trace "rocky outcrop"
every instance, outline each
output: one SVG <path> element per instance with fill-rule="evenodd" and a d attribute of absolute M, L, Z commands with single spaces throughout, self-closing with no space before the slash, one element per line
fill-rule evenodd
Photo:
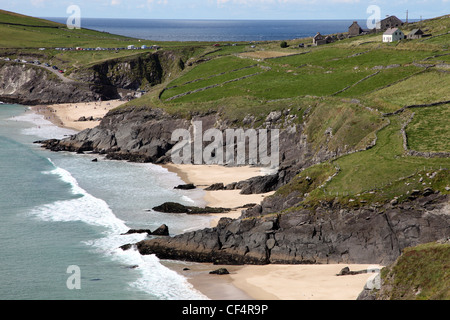
<path fill-rule="evenodd" d="M 323 203 L 320 207 L 292 210 L 283 214 L 272 214 L 252 218 L 236 219 L 222 218 L 217 227 L 192 232 L 163 239 L 145 240 L 135 244 L 141 254 L 155 254 L 162 259 L 171 259 L 224 264 L 269 264 L 358 263 L 377 264 L 386 265 L 392 263 L 401 253 L 404 248 L 450 236 L 450 211 L 449 196 L 434 193 L 399 205 L 386 204 L 378 207 L 370 206 L 353 209 L 341 207 L 330 203 Z"/>
<path fill-rule="evenodd" d="M 171 65 L 175 64 L 180 58 L 174 53 L 170 51 L 161 51 L 153 53 L 148 53 L 130 57 L 113 59 L 77 70 L 71 77 L 80 81 L 102 85 L 106 85 L 129 90 L 147 89 L 150 87 L 161 83 L 166 76 L 171 72 Z"/>
<path fill-rule="evenodd" d="M 166 202 L 162 204 L 153 208 L 154 211 L 165 213 L 174 213 L 197 214 L 203 214 L 222 213 L 226 213 L 232 210 L 228 208 L 214 208 L 206 206 L 205 208 L 202 208 L 194 206 L 186 206 L 178 203 L 170 202 Z"/>
<path fill-rule="evenodd" d="M 149 229 L 131 229 L 121 235 L 137 234 L 140 234 L 145 233 L 149 235 L 158 236 L 169 236 L 169 229 L 167 225 L 163 224 L 154 231 L 153 232 Z"/>
<path fill-rule="evenodd" d="M 48 104 L 75 102 L 83 102 L 101 99 L 107 100 L 108 99 L 117 98 L 117 92 L 112 88 L 99 86 L 77 82 L 64 82 L 50 72 L 40 67 L 10 62 L 12 63 L 2 63 L 0 66 L 0 99 L 5 102 L 18 103 L 27 105 Z"/>
<path fill-rule="evenodd" d="M 159 51 L 154 53 L 145 53 L 123 58 L 112 59 L 75 70 L 70 74 L 70 78 L 50 71 L 43 67 L 27 63 L 11 62 L 0 62 L 0 99 L 5 102 L 18 103 L 28 105 L 66 103 L 73 102 L 83 102 L 124 98 L 130 96 L 135 96 L 136 90 L 147 90 L 151 87 L 160 83 L 173 72 L 178 71 L 184 67 L 183 59 L 185 54 L 173 51 Z"/>
<path fill-rule="evenodd" d="M 208 129 L 215 128 L 224 131 L 235 126 L 232 121 L 223 118 L 219 111 L 210 111 L 202 113 L 192 113 L 189 118 L 170 114 L 161 109 L 144 107 L 128 107 L 109 112 L 103 119 L 99 126 L 83 131 L 76 135 L 62 140 L 38 141 L 46 148 L 54 151 L 91 152 L 105 154 L 108 159 L 125 160 L 137 162 L 165 163 L 171 161 L 171 150 L 177 143 L 171 140 L 173 129 L 183 129 L 193 132 L 193 122 L 201 121 L 203 133 Z M 253 178 L 231 186 L 227 186 L 227 189 L 241 189 L 242 194 L 261 193 L 275 190 L 289 181 L 303 168 L 334 157 L 345 152 L 342 150 L 337 152 L 328 150 L 326 145 L 319 148 L 309 145 L 302 124 L 292 124 L 280 130 L 279 143 L 280 149 L 279 156 L 280 162 L 279 171 L 269 175 Z M 276 128 L 284 124 L 281 114 L 274 117 L 271 113 L 267 118 L 264 128 Z M 205 141 L 204 146 L 209 145 Z"/>
<path fill-rule="evenodd" d="M 108 159 L 127 160 L 135 162 L 145 162 L 162 163 L 168 161 L 168 157 L 167 152 L 176 144 L 170 140 L 173 128 L 189 128 L 189 120 L 170 116 L 161 110 L 157 109 L 140 108 L 127 108 L 114 111 L 105 116 L 99 126 L 92 129 L 85 130 L 69 138 L 61 140 L 55 140 L 39 141 L 44 147 L 54 151 L 84 152 L 89 151 L 101 154 L 106 154 Z"/>

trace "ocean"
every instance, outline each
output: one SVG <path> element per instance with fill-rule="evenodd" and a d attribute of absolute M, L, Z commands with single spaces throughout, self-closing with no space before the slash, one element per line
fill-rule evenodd
<path fill-rule="evenodd" d="M 154 212 L 150 209 L 164 201 L 174 201 L 186 204 L 201 204 L 202 192 L 174 190 L 173 187 L 183 182 L 174 174 L 159 166 L 151 164 L 139 164 L 101 159 L 97 162 L 91 162 L 97 155 L 80 155 L 68 153 L 55 153 L 43 149 L 32 141 L 50 138 L 61 138 L 75 132 L 57 127 L 24 106 L 2 104 L 0 108 L 0 214 L 2 221 L 0 225 L 0 300 L 145 300 L 174 300 L 207 299 L 204 295 L 194 289 L 183 276 L 165 267 L 155 256 L 142 256 L 135 250 L 122 251 L 121 245 L 137 242 L 147 237 L 141 234 L 121 235 L 132 228 L 156 230 L 162 224 L 168 225 L 171 235 L 209 226 L 211 218 L 203 216 L 173 215 Z M 78 266 L 80 289 L 70 289 L 71 266 Z"/>
<path fill-rule="evenodd" d="M 354 20 L 181 20 L 159 19 L 117 19 L 81 18 L 81 27 L 140 39 L 158 41 L 257 41 L 284 40 L 301 38 L 314 36 L 318 31 L 322 34 L 330 34 L 342 32 L 348 32 L 348 28 Z M 68 19 L 63 17 L 47 17 L 46 19 L 65 24 Z M 355 19 L 363 29 L 366 29 L 367 20 Z"/>
<path fill-rule="evenodd" d="M 202 205 L 203 192 L 190 190 L 174 190 L 174 186 L 183 183 L 178 176 L 159 166 L 106 160 L 91 161 L 99 155 L 86 154 L 82 155 L 63 152 L 55 153 L 43 149 L 32 141 L 54 138 L 62 138 L 75 132 L 54 125 L 24 106 L 0 104 L 0 249 L 0 300 L 195 300 L 208 298 L 191 286 L 187 279 L 168 268 L 156 256 L 142 256 L 135 250 L 122 251 L 119 247 L 125 244 L 135 243 L 145 238 L 143 234 L 121 235 L 133 228 L 154 230 L 163 224 L 167 224 L 172 235 L 210 226 L 211 217 L 162 214 L 149 210 L 163 202 L 174 201 L 189 205 Z M 202 20 L 138 20 L 82 19 L 82 27 L 138 38 L 160 41 L 258 41 L 299 38 L 314 35 L 317 31 L 323 34 L 345 32 L 352 21 L 224 21 Z M 70 287 L 75 275 L 79 288 Z M 53 18 L 52 20 L 65 23 L 66 18 Z M 72 275 L 73 265 L 80 273 Z"/>

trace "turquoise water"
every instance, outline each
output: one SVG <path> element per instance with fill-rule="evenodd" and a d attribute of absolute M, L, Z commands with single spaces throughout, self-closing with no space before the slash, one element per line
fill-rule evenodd
<path fill-rule="evenodd" d="M 200 203 L 202 195 L 196 191 L 176 191 L 172 187 L 183 182 L 177 176 L 158 166 L 150 164 L 135 164 L 101 159 L 97 162 L 91 162 L 98 155 L 79 155 L 67 153 L 55 153 L 41 148 L 32 141 L 48 138 L 61 138 L 74 132 L 56 127 L 22 106 L 0 104 L 0 299 L 127 299 L 177 300 L 206 298 L 192 287 L 183 277 L 163 266 L 155 256 L 142 256 L 135 250 L 122 251 L 119 247 L 124 244 L 136 242 L 145 239 L 144 235 L 120 235 L 131 228 L 155 229 L 164 223 L 168 225 L 171 235 L 209 226 L 210 218 L 163 214 L 147 210 L 166 201 L 176 201 L 187 204 Z M 71 265 L 79 266 L 81 289 L 70 290 L 66 282 L 72 274 L 66 272 Z"/>

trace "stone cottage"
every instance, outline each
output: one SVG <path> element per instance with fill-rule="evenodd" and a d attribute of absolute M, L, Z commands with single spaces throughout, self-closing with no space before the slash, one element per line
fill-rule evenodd
<path fill-rule="evenodd" d="M 355 36 L 359 35 L 363 33 L 363 29 L 361 28 L 357 22 L 358 21 L 354 21 L 352 25 L 350 26 L 348 30 L 349 36 Z"/>

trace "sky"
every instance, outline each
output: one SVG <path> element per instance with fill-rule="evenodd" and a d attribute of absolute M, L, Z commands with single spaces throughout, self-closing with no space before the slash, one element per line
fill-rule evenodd
<path fill-rule="evenodd" d="M 450 0 L 0 0 L 0 9 L 16 12 L 36 17 L 68 17 L 72 14 L 66 10 L 72 5 L 76 5 L 80 8 L 81 18 L 112 18 L 116 19 L 125 18 L 154 19 L 241 19 L 284 20 L 327 19 L 367 19 L 378 11 L 382 20 L 387 15 L 395 15 L 402 20 L 406 20 L 406 10 L 410 19 L 429 18 L 450 14 Z M 374 5 L 379 10 L 373 12 Z"/>

